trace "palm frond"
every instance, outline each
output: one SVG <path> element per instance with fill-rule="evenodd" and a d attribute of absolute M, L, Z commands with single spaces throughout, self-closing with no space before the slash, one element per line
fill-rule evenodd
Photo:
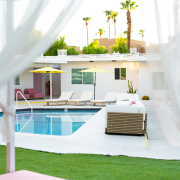
<path fill-rule="evenodd" d="M 109 17 L 112 13 L 114 11 L 110 10 L 107 10 L 102 12 L 106 13 L 104 14 Z"/>
<path fill-rule="evenodd" d="M 127 9 L 127 5 L 126 2 L 120 2 L 120 3 L 122 7 L 119 9 L 123 10 L 126 10 Z"/>
<path fill-rule="evenodd" d="M 114 12 L 111 14 L 111 18 L 114 19 L 120 14 L 118 12 Z"/>
<path fill-rule="evenodd" d="M 140 29 L 139 32 L 139 34 L 143 34 L 144 32 L 144 30 Z"/>
<path fill-rule="evenodd" d="M 123 34 L 127 34 L 127 31 L 124 31 Z"/>
<path fill-rule="evenodd" d="M 119 8 L 122 10 L 128 10 L 126 11 L 130 10 L 129 11 L 132 9 L 135 9 L 140 6 L 136 5 L 135 6 L 136 2 L 135 1 L 131 2 L 131 0 L 127 0 L 124 2 L 120 2 L 120 3 L 122 7 Z"/>
<path fill-rule="evenodd" d="M 134 9 L 134 10 L 138 7 L 140 6 L 136 5 L 135 6 L 136 2 L 134 0 L 130 5 L 130 10 Z"/>
<path fill-rule="evenodd" d="M 92 18 L 90 17 L 85 17 L 82 19 L 86 22 L 87 22 Z"/>
<path fill-rule="evenodd" d="M 104 28 L 99 28 L 97 33 L 95 35 L 99 34 L 103 35 L 104 32 L 107 32 L 102 29 Z"/>

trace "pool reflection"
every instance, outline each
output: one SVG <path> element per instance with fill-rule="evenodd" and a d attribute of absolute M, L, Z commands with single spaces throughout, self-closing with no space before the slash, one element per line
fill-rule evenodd
<path fill-rule="evenodd" d="M 27 113 L 23 114 L 16 114 L 15 119 L 15 131 L 17 132 L 30 133 L 36 134 L 53 135 L 64 136 L 73 134 L 76 131 L 86 122 L 95 114 L 57 114 L 50 113 L 52 114 L 40 113 L 35 113 L 33 114 L 33 118 L 28 122 L 29 118 L 30 120 L 31 115 L 30 113 Z"/>

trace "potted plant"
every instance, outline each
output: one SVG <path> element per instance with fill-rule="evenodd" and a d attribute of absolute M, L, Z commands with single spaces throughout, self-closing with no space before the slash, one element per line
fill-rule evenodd
<path fill-rule="evenodd" d="M 126 92 L 129 93 L 135 94 L 137 91 L 137 89 L 133 91 L 132 81 L 130 81 L 130 83 L 128 79 L 128 85 L 129 90 Z"/>

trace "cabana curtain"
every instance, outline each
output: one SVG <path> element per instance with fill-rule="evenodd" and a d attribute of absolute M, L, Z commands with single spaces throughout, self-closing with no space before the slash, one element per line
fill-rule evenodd
<path fill-rule="evenodd" d="M 0 0 L 1 16 L 0 20 L 2 25 L 0 31 L 1 35 L 1 46 L 2 48 L 0 54 L 0 88 L 13 78 L 25 70 L 32 62 L 36 57 L 47 50 L 73 16 L 84 0 L 31 0 L 26 2 L 29 2 L 27 9 L 24 14 L 21 21 L 13 31 L 13 24 L 14 14 L 13 12 L 15 3 L 21 3 L 19 11 L 23 11 L 23 4 L 25 1 L 21 0 L 17 1 L 4 1 Z M 2 94 L 3 90 L 0 90 L 0 108 L 2 108 L 4 115 L 0 125 L 1 132 L 3 135 L 3 139 L 7 144 L 10 140 L 10 136 L 12 135 L 14 130 L 11 123 L 11 117 L 14 113 L 14 107 L 6 107 L 6 100 L 7 99 L 3 100 L 4 94 Z M 46 26 L 47 22 L 46 16 L 50 14 L 54 15 L 56 12 L 56 16 L 52 16 L 55 17 L 49 20 L 53 22 L 43 35 L 41 29 L 37 31 L 36 28 L 36 23 L 41 20 L 45 21 L 40 23 Z M 55 9 L 53 8 L 49 10 L 48 7 L 53 5 L 60 7 Z M 14 2 L 12 6 L 8 6 L 10 2 Z M 45 13 L 48 9 L 49 13 Z M 36 32 L 34 35 L 34 30 Z"/>
<path fill-rule="evenodd" d="M 31 0 L 23 18 L 21 22 L 14 32 L 8 37 L 7 36 L 6 44 L 0 54 L 0 78 L 1 76 L 0 86 L 1 86 L 8 81 L 19 74 L 29 66 L 36 57 L 47 50 L 60 33 L 61 31 L 70 20 L 73 16 L 76 11 L 83 1 L 84 0 L 72 0 L 65 4 L 63 9 L 59 13 L 54 22 L 46 33 L 37 40 L 36 36 L 32 37 L 31 33 L 35 27 L 37 22 L 39 18 L 42 18 L 44 11 L 50 0 Z M 9 21 L 8 16 L 5 22 Z M 58 0 L 55 0 L 54 3 L 58 2 Z M 53 13 L 54 9 L 50 12 Z M 43 23 L 46 24 L 46 22 Z"/>
<path fill-rule="evenodd" d="M 179 0 L 163 0 L 145 1 L 141 1 L 142 6 L 142 10 L 146 41 L 146 53 L 152 53 L 157 52 L 159 56 L 159 61 L 152 61 L 151 55 L 147 58 L 149 59 L 148 65 L 151 81 L 153 99 L 154 99 L 157 117 L 161 128 L 165 137 L 170 144 L 174 146 L 180 146 L 180 80 L 180 49 L 180 29 Z"/>

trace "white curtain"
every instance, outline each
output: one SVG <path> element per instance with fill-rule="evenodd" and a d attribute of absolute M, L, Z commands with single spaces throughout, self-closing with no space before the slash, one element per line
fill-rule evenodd
<path fill-rule="evenodd" d="M 148 53 L 159 53 L 157 54 L 161 59 L 158 61 L 152 61 L 151 56 L 148 57 L 148 64 L 152 87 L 153 97 L 155 102 L 155 106 L 158 120 L 165 137 L 170 144 L 174 146 L 180 146 L 180 81 L 179 83 L 180 77 L 179 71 L 180 69 L 180 25 L 179 17 L 180 19 L 179 10 L 180 5 L 178 0 L 163 0 L 145 1 L 141 0 L 142 10 L 146 41 L 147 46 L 146 51 Z"/>
<path fill-rule="evenodd" d="M 15 31 L 14 31 L 7 37 L 6 44 L 0 54 L 0 78 L 1 76 L 0 87 L 9 80 L 19 74 L 28 67 L 35 58 L 46 50 L 52 43 L 57 37 L 66 24 L 68 23 L 83 1 L 84 0 L 80 0 L 62 1 L 63 2 L 67 2 L 64 6 L 59 13 L 54 22 L 48 30 L 43 36 L 38 39 L 36 38 L 32 39 L 29 38 L 39 19 L 44 15 L 43 13 L 49 3 L 58 3 L 59 7 L 61 1 L 55 0 L 54 1 L 48 0 L 31 0 L 27 9 L 23 17 L 23 18 L 18 26 Z M 6 18 L 6 23 L 12 19 Z M 44 19 L 44 27 L 46 24 L 46 19 Z M 54 8 L 49 13 L 53 14 Z M 8 29 L 4 30 L 8 32 Z M 58 9 L 55 10 L 58 11 Z"/>
<path fill-rule="evenodd" d="M 0 46 L 1 50 L 0 55 L 0 89 L 6 83 L 25 70 L 32 62 L 36 57 L 47 50 L 73 16 L 84 0 L 26 0 L 28 1 L 20 0 L 16 1 L 10 0 L 4 1 L 0 0 L 1 17 L 0 18 Z M 3 100 L 4 97 L 7 98 L 0 90 L 0 107 L 3 111 L 4 115 L 1 121 L 0 127 L 0 131 L 3 135 L 3 139 L 5 142 L 9 142 L 13 134 L 14 128 L 11 123 L 13 119 L 14 109 L 13 107 L 6 107 L 6 100 L 7 99 Z M 13 12 L 17 4 L 19 8 L 16 12 L 18 15 L 17 11 L 24 12 L 22 16 L 21 20 L 15 28 L 14 21 L 14 16 L 17 15 Z M 37 29 L 38 24 L 42 24 L 38 30 Z"/>

